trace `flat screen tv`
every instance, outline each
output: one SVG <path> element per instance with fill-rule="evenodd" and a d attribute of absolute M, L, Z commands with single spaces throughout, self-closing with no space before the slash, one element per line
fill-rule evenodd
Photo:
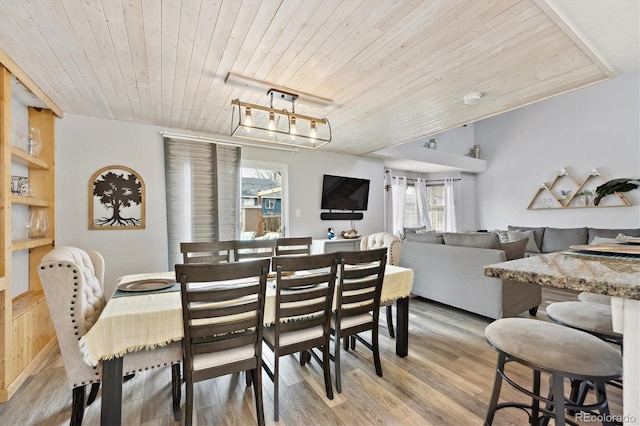
<path fill-rule="evenodd" d="M 367 211 L 370 180 L 364 179 L 330 175 L 325 174 L 323 178 L 321 209 L 336 210 L 361 211 Z"/>

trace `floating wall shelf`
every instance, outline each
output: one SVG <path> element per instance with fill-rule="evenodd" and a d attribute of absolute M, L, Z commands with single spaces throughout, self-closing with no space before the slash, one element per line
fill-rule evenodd
<path fill-rule="evenodd" d="M 595 187 L 608 181 L 601 174 L 597 169 L 594 169 L 580 182 L 568 171 L 563 167 L 558 173 L 550 184 L 542 183 L 528 205 L 527 210 L 541 210 L 575 208 L 592 208 L 615 207 L 628 207 L 632 205 L 621 193 L 615 192 L 617 197 L 617 202 L 596 206 L 593 203 L 593 197 L 595 194 Z M 577 195 L 584 191 L 588 191 L 592 195 Z M 588 185 L 594 185 L 594 181 L 597 183 L 592 187 Z"/>

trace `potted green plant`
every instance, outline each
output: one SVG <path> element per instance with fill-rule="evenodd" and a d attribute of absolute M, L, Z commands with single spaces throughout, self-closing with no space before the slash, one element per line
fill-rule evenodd
<path fill-rule="evenodd" d="M 589 190 L 582 190 L 577 193 L 576 192 L 577 201 L 577 205 L 583 207 L 589 206 L 591 202 L 593 194 L 593 191 Z"/>

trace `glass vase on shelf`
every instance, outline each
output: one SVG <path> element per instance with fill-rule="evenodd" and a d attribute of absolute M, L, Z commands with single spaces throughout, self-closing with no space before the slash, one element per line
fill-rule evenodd
<path fill-rule="evenodd" d="M 34 157 L 39 157 L 42 149 L 43 144 L 41 137 L 41 130 L 36 127 L 29 127 L 28 143 L 28 147 L 27 152 Z"/>
<path fill-rule="evenodd" d="M 27 229 L 28 238 L 43 238 L 46 236 L 48 229 L 48 220 L 46 211 L 44 209 L 32 208 L 29 213 L 29 218 L 28 222 L 25 226 Z"/>

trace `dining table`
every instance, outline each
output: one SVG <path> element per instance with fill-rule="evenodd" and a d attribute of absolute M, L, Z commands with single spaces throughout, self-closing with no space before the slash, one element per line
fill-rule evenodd
<path fill-rule="evenodd" d="M 140 350 L 150 350 L 177 341 L 181 341 L 184 335 L 180 287 L 179 283 L 154 291 L 121 291 L 138 282 L 175 282 L 175 271 L 128 275 L 120 278 L 116 290 L 108 302 L 96 323 L 79 341 L 85 363 L 95 366 L 102 362 L 102 382 L 101 425 L 121 425 L 122 387 L 122 359 L 126 354 Z M 406 357 L 408 353 L 409 298 L 413 283 L 413 270 L 393 265 L 386 265 L 381 295 L 381 304 L 395 301 L 397 326 L 396 339 L 396 356 Z M 264 325 L 269 326 L 275 322 L 275 280 L 271 279 L 267 287 L 264 311 Z"/>
<path fill-rule="evenodd" d="M 623 335 L 623 414 L 619 420 L 625 425 L 640 425 L 640 257 L 610 255 L 569 250 L 533 256 L 485 266 L 485 276 L 534 283 L 543 286 L 612 296 L 611 301 L 613 330 Z"/>

